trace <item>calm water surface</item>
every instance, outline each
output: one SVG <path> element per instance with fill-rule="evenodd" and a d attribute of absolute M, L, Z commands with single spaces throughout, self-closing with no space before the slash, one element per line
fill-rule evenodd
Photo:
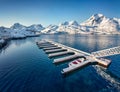
<path fill-rule="evenodd" d="M 67 67 L 67 63 L 64 63 L 60 65 L 56 66 L 53 63 L 52 65 L 53 59 L 49 59 L 43 50 L 39 49 L 36 44 L 36 41 L 38 41 L 41 39 L 50 39 L 54 41 L 59 42 L 68 46 L 88 52 L 91 52 L 108 48 L 116 46 L 120 46 L 120 36 L 118 35 L 110 35 L 108 36 L 104 35 L 100 36 L 94 35 L 87 36 L 87 35 L 82 36 L 78 35 L 42 35 L 39 37 L 29 38 L 21 40 L 12 40 L 9 44 L 7 48 L 2 50 L 0 54 L 0 92 L 120 92 L 120 55 L 110 56 L 112 57 L 105 57 L 113 61 L 112 62 L 110 66 L 107 70 L 106 70 L 97 66 L 89 66 L 70 75 L 66 77 L 62 76 L 61 74 L 61 70 L 66 67 Z"/>

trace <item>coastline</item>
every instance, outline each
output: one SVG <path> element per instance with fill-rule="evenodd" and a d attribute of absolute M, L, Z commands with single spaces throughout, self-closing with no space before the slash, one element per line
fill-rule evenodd
<path fill-rule="evenodd" d="M 9 41 L 11 41 L 11 40 L 25 39 L 30 37 L 37 37 L 41 35 L 59 35 L 59 34 L 49 34 L 49 33 L 48 34 L 36 34 L 36 35 L 16 36 L 16 37 L 4 37 L 3 38 L 1 37 L 1 39 L 0 39 L 0 50 L 8 44 Z M 106 35 L 120 35 L 120 34 L 65 34 L 65 35 L 89 35 L 89 36 L 97 36 L 98 35 L 106 36 Z M 1 40 L 3 40 L 2 42 Z M 61 34 L 60 35 L 61 35 Z"/>
<path fill-rule="evenodd" d="M 0 41 L 0 50 L 8 44 L 8 42 L 12 40 L 25 39 L 29 37 L 37 37 L 41 35 L 30 35 L 32 36 L 19 37 L 15 37 L 9 38 L 11 37 L 1 38 Z"/>
<path fill-rule="evenodd" d="M 6 39 L 0 39 L 0 50 L 7 45 L 10 40 L 10 38 Z"/>

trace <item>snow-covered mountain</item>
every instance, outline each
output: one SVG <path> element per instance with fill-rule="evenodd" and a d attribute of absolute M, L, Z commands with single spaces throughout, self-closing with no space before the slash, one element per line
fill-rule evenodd
<path fill-rule="evenodd" d="M 77 21 L 72 21 L 68 22 L 66 21 L 62 23 L 59 24 L 54 30 L 51 30 L 51 27 L 48 27 L 41 31 L 43 33 L 51 33 L 49 34 L 54 33 L 62 33 L 60 32 L 64 33 L 75 34 L 80 34 L 78 33 L 82 34 L 86 34 L 97 33 L 101 34 L 102 33 L 109 34 L 113 33 L 111 34 L 118 34 L 120 30 L 120 19 L 116 18 L 109 18 L 105 16 L 102 14 L 95 14 L 93 15 L 89 18 L 89 19 L 84 22 L 79 24 Z"/>
<path fill-rule="evenodd" d="M 30 26 L 25 26 L 19 23 L 16 23 L 10 27 L 11 29 L 21 31 L 21 30 L 34 31 L 40 31 L 44 29 L 44 27 L 40 24 L 34 24 Z"/>
<path fill-rule="evenodd" d="M 91 17 L 86 21 L 80 24 L 82 26 L 91 27 L 94 29 L 91 31 L 95 32 L 104 33 L 118 33 L 120 30 L 120 19 L 114 18 L 110 18 L 106 17 L 102 14 L 96 14 Z M 89 28 L 88 29 L 89 31 Z"/>
<path fill-rule="evenodd" d="M 59 26 L 57 30 L 56 30 L 59 34 L 59 32 L 62 33 L 60 32 L 64 33 L 65 31 L 65 33 L 74 34 L 79 33 L 80 29 L 81 31 L 80 26 L 77 22 L 78 21 L 69 21 L 71 22 L 66 22 L 59 24 Z M 64 24 L 65 24 L 65 25 L 64 26 Z"/>
<path fill-rule="evenodd" d="M 88 26 L 98 26 L 102 21 L 108 19 L 102 14 L 96 14 L 92 15 L 89 19 L 79 25 Z"/>
<path fill-rule="evenodd" d="M 23 38 L 29 36 L 34 36 L 38 34 L 39 33 L 41 33 L 39 32 L 45 28 L 40 24 L 36 24 L 29 26 L 25 26 L 19 23 L 15 23 L 15 24 L 10 27 L 11 28 L 0 27 L 0 36 L 6 36 L 12 38 Z"/>
<path fill-rule="evenodd" d="M 44 29 L 44 27 L 40 24 L 34 24 L 32 25 L 27 27 L 27 30 L 36 31 L 40 31 Z"/>
<path fill-rule="evenodd" d="M 120 34 L 120 19 L 116 18 L 109 18 L 105 16 L 102 14 L 95 14 L 93 15 L 92 15 L 89 19 L 84 22 L 79 24 L 77 21 L 69 21 L 71 22 L 66 21 L 62 23 L 61 23 L 58 25 L 49 25 L 49 26 L 44 28 L 41 24 L 34 24 L 30 26 L 25 26 L 19 23 L 16 23 L 9 28 L 4 27 L 0 27 L 0 36 L 9 36 L 15 38 L 22 37 L 33 36 L 37 34 L 37 33 L 50 34 L 62 33 L 75 34 L 95 34 L 93 33 L 102 34 Z"/>
<path fill-rule="evenodd" d="M 50 25 L 43 30 L 40 32 L 47 34 L 45 33 L 52 34 L 57 33 L 57 31 L 55 31 L 59 28 L 58 27 L 57 25 Z"/>
<path fill-rule="evenodd" d="M 19 31 L 27 28 L 26 27 L 26 26 L 23 25 L 19 23 L 17 23 L 13 24 L 10 28 L 10 29 L 15 30 L 19 30 Z"/>
<path fill-rule="evenodd" d="M 11 33 L 11 37 L 15 38 L 19 37 L 23 37 L 22 38 L 27 36 L 31 36 L 35 34 L 31 31 L 27 31 L 27 27 L 19 23 L 15 23 L 14 25 L 10 27 Z"/>
<path fill-rule="evenodd" d="M 7 28 L 2 26 L 1 28 L 0 26 L 0 39 L 1 37 L 2 36 L 10 36 L 11 32 L 10 28 Z"/>

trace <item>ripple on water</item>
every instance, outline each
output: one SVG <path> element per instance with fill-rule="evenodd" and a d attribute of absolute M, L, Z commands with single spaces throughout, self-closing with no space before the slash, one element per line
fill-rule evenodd
<path fill-rule="evenodd" d="M 119 92 L 120 88 L 119 76 L 120 74 L 119 69 L 120 63 L 116 60 L 119 60 L 120 58 L 119 56 L 109 58 L 113 61 L 108 70 L 105 70 L 97 66 L 91 67 L 93 66 L 89 66 L 81 70 L 79 70 L 75 73 L 71 74 L 70 76 L 64 77 L 61 75 L 60 71 L 67 66 L 67 63 L 56 66 L 52 64 L 53 60 L 48 58 L 44 51 L 38 48 L 34 41 L 36 41 L 40 39 L 41 38 L 48 38 L 75 48 L 80 49 L 87 52 L 94 51 L 114 46 L 120 45 L 119 41 L 115 41 L 117 40 L 115 39 L 120 40 L 120 37 L 101 37 L 92 36 L 90 37 L 86 36 L 56 35 L 43 35 L 39 38 L 32 38 L 21 40 L 16 40 L 12 41 L 8 48 L 0 55 L 0 92 L 50 92 L 48 91 L 55 92 L 105 92 Z M 113 76 L 109 73 L 113 73 L 114 75 L 118 76 L 118 80 L 115 76 Z"/>

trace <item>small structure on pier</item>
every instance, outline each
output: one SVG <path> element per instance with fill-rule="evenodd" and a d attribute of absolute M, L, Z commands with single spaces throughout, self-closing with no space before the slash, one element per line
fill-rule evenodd
<path fill-rule="evenodd" d="M 63 74 L 65 74 L 70 73 L 70 72 L 80 68 L 82 68 L 89 65 L 98 65 L 106 68 L 110 65 L 111 61 L 107 59 L 102 58 L 102 57 L 116 54 L 120 54 L 120 50 L 119 52 L 120 47 L 116 47 L 108 49 L 95 52 L 90 53 L 92 54 L 83 51 L 72 48 L 56 42 L 48 40 L 44 40 L 37 42 L 38 47 L 44 50 L 46 54 L 47 52 L 48 56 L 49 57 L 51 58 L 54 57 L 62 56 L 56 59 L 54 59 L 53 63 L 56 64 L 61 63 L 66 61 L 70 61 L 72 62 L 68 63 L 68 67 L 63 69 L 61 72 Z M 63 56 L 65 57 L 62 57 Z"/>

